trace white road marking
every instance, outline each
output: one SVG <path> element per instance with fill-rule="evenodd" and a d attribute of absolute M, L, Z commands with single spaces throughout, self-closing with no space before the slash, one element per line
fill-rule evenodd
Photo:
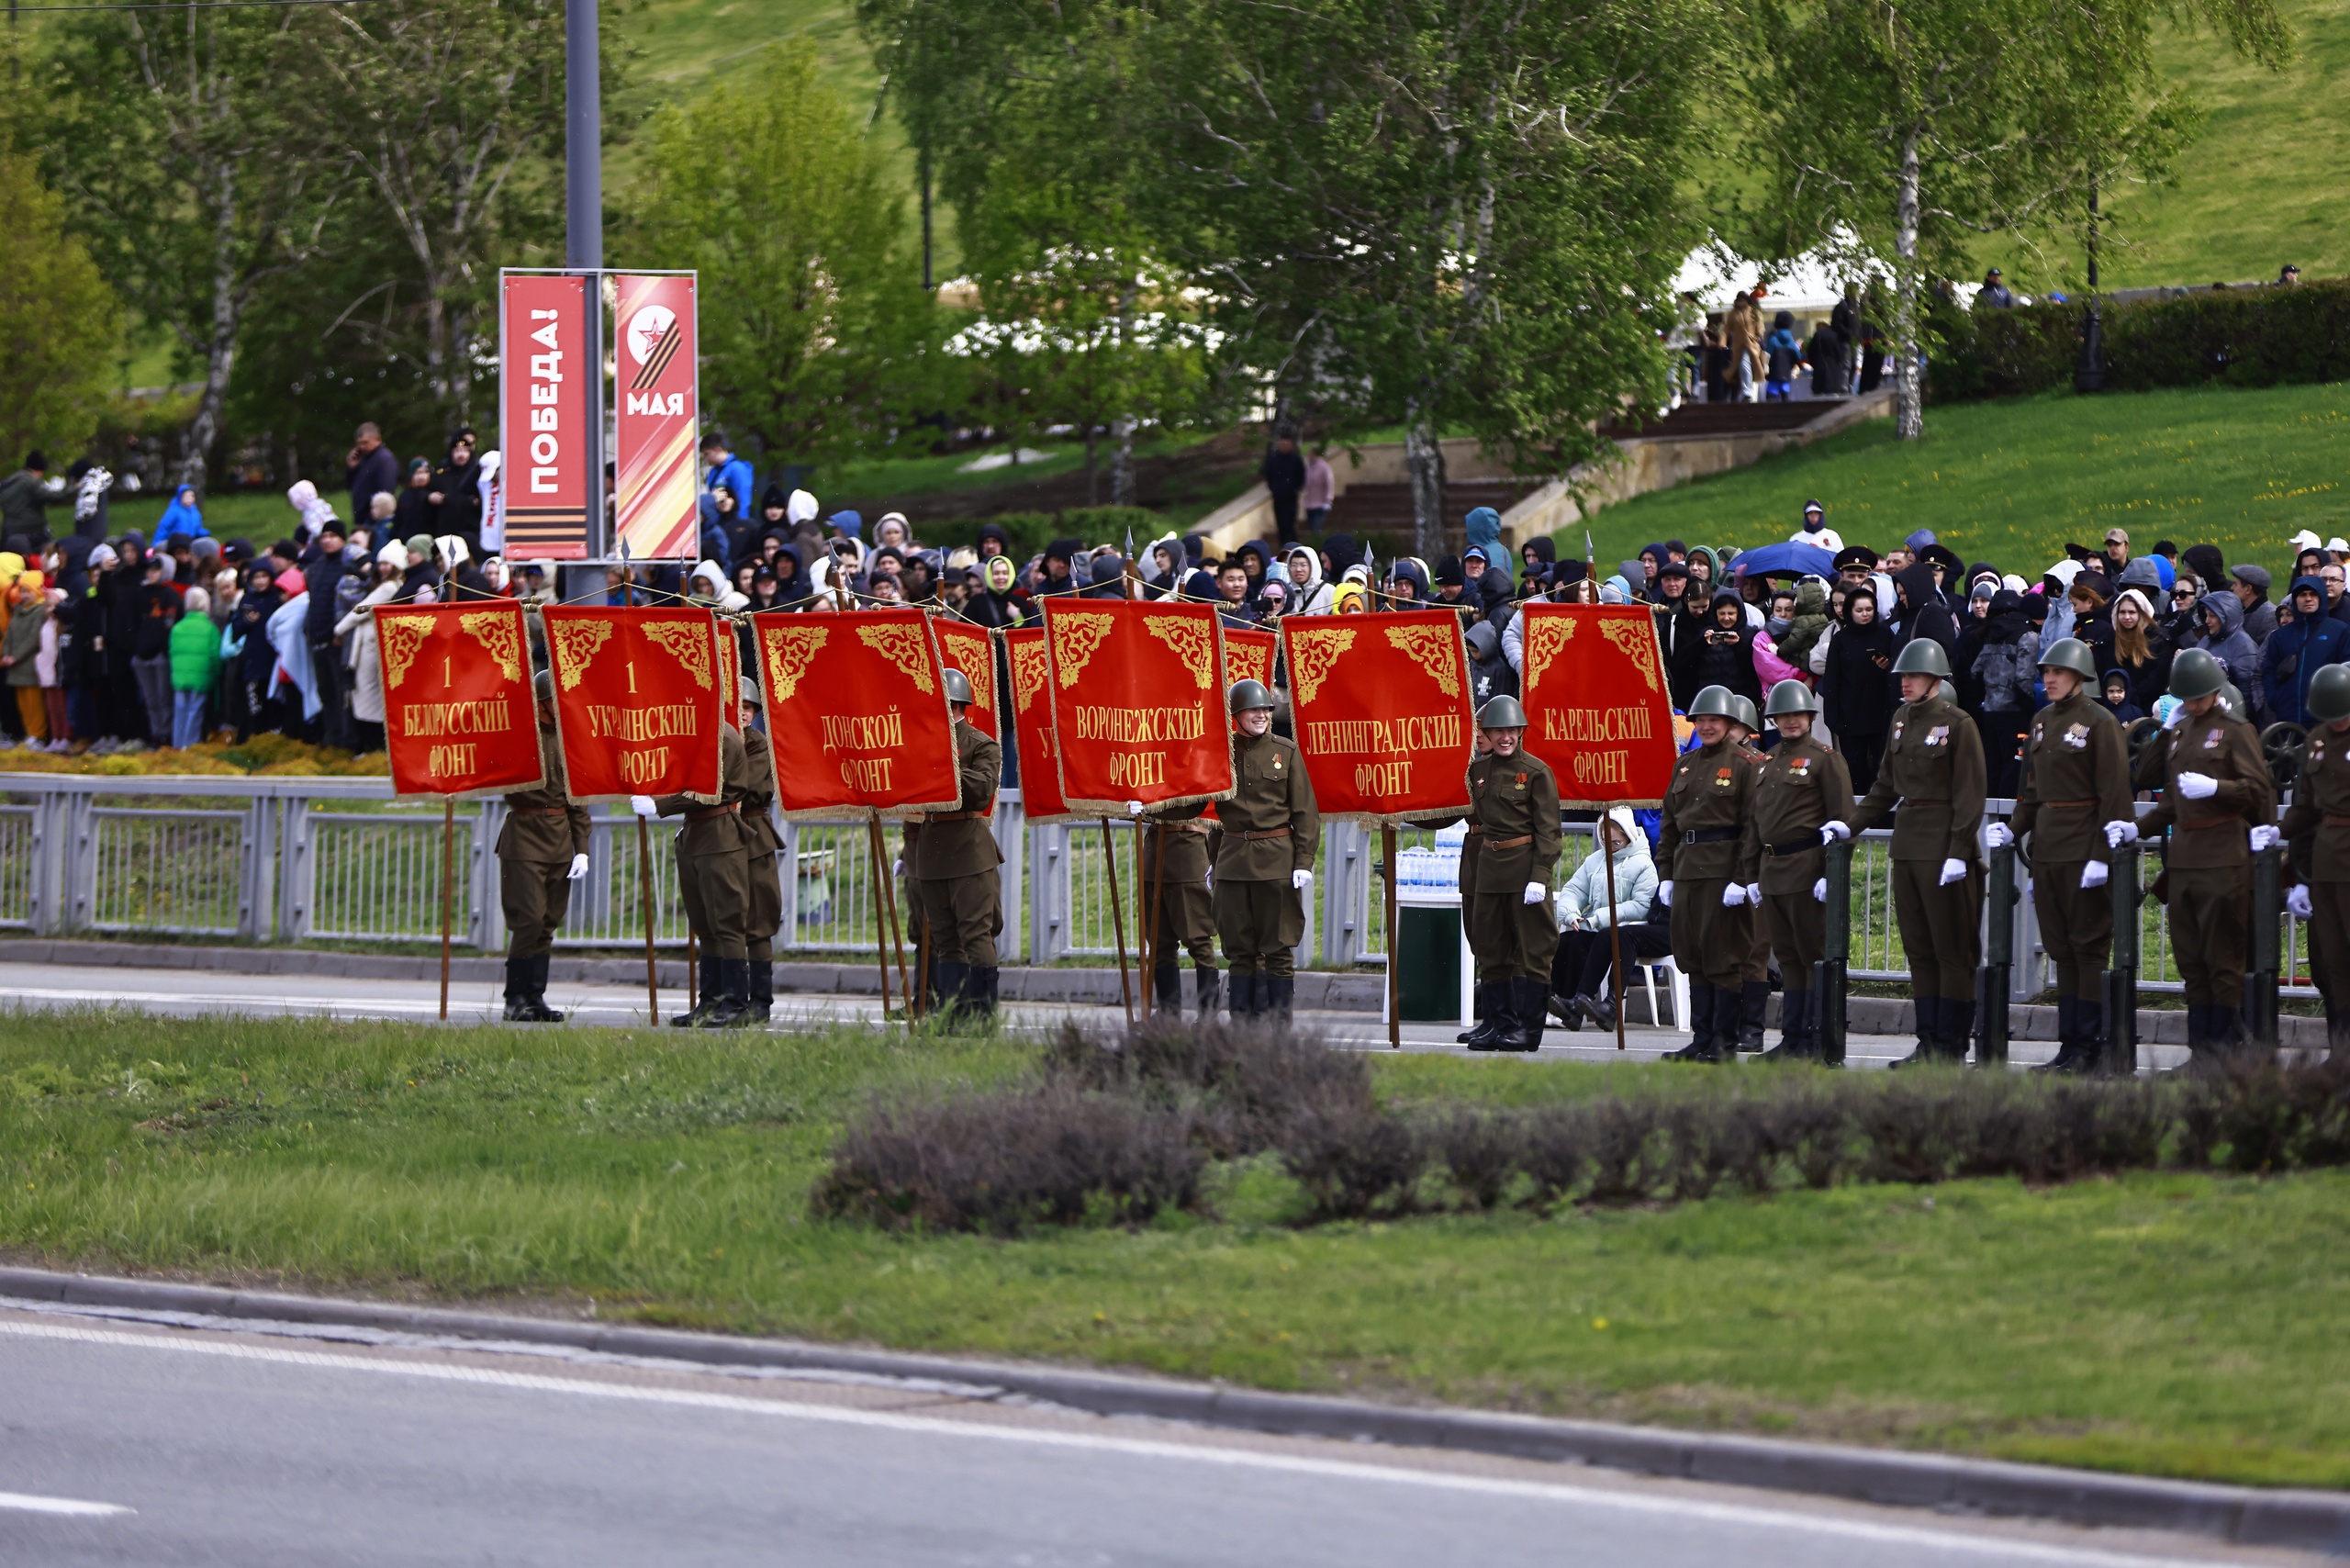
<path fill-rule="evenodd" d="M 1449 1491 L 1582 1505 L 1667 1518 L 1824 1533 L 1886 1545 L 2087 1568 L 2210 1568 L 2210 1561 L 2165 1558 L 1842 1518 L 1552 1482 L 1528 1482 L 1086 1432 L 1008 1427 L 691 1390 L 626 1385 L 456 1364 L 431 1363 L 261 1346 L 167 1334 L 136 1334 L 39 1323 L 0 1322 L 0 1335 L 185 1353 L 636 1403 L 717 1410 L 869 1428 L 1253 1469 L 1392 1486 L 1400 1483 Z"/>
<path fill-rule="evenodd" d="M 132 1514 L 136 1511 L 124 1506 L 81 1500 L 0 1492 L 0 1509 L 52 1515 L 81 1517 L 103 1517 Z"/>

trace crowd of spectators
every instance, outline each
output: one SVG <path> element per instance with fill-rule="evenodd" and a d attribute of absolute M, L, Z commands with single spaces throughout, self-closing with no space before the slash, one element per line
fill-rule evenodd
<path fill-rule="evenodd" d="M 1530 597 L 1647 605 L 1676 708 L 1713 683 L 1760 702 L 1776 680 L 1798 678 L 1819 690 L 1825 727 L 1866 790 L 1899 697 L 1891 666 L 1913 638 L 1942 643 L 1964 705 L 1982 726 L 1996 794 L 2013 793 L 2019 745 L 2040 702 L 2038 651 L 2068 634 L 2088 643 L 2103 673 L 2099 695 L 2121 720 L 2165 715 L 2170 661 L 2180 648 L 2205 647 L 2222 661 L 2260 723 L 2305 721 L 2303 698 L 2318 667 L 2350 659 L 2349 542 L 2299 536 L 2281 595 L 2268 566 L 2164 541 L 2141 556 L 2121 528 L 2027 577 L 1988 562 L 1967 562 L 1922 529 L 1882 551 L 1843 540 L 1814 500 L 1784 544 L 1740 552 L 1663 540 L 1600 576 L 1538 537 L 1508 548 L 1493 508 L 1470 510 L 1458 555 L 1379 559 L 1346 532 L 1325 532 L 1313 464 L 1285 443 L 1268 457 L 1296 506 L 1276 510 L 1276 535 L 1220 551 L 1198 532 L 1102 543 L 1065 537 L 1025 551 L 1004 527 L 982 523 L 969 545 L 926 546 L 905 513 L 823 512 L 811 491 L 767 484 L 716 435 L 704 443 L 699 564 L 626 562 L 604 568 L 600 590 L 545 561 L 505 561 L 491 492 L 498 458 L 461 430 L 437 462 L 398 460 L 368 425 L 347 454 L 347 508 L 303 479 L 289 487 L 287 531 L 274 541 L 215 537 L 193 488 L 177 492 L 153 531 L 93 535 L 78 508 L 74 531 L 53 540 L 17 481 L 46 467 L 38 453 L 0 488 L 9 532 L 0 542 L 0 679 L 15 690 L 0 717 L 6 742 L 63 752 L 137 750 L 270 731 L 358 753 L 381 748 L 384 711 L 370 610 L 386 604 L 494 597 L 635 604 L 699 601 L 724 610 L 827 613 L 888 604 L 922 605 L 990 629 L 1034 623 L 1046 598 L 1181 598 L 1215 604 L 1228 627 L 1270 627 L 1285 616 L 1449 608 L 1463 621 L 1475 700 L 1520 689 L 1519 605 Z M 1313 540 L 1281 539 L 1302 521 Z"/>

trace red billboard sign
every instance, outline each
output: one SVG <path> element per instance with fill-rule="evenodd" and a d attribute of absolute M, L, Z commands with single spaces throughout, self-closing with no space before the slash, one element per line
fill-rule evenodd
<path fill-rule="evenodd" d="M 635 558 L 683 558 L 698 553 L 696 450 L 699 433 L 696 281 L 692 275 L 617 275 L 615 415 L 616 554 L 623 550 Z M 757 498 L 737 497 L 744 516 L 749 516 Z"/>
<path fill-rule="evenodd" d="M 506 554 L 514 559 L 579 559 L 588 555 L 588 529 L 593 485 L 595 397 L 600 374 L 594 356 L 591 310 L 600 308 L 583 274 L 507 274 L 500 280 L 500 431 Z"/>

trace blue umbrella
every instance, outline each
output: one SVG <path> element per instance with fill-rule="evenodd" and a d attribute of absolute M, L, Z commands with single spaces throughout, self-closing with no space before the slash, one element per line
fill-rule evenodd
<path fill-rule="evenodd" d="M 1792 543 L 1784 543 L 1759 547 L 1740 553 L 1729 565 L 1730 569 L 1750 577 L 1816 575 L 1826 578 L 1834 577 L 1833 554 L 1825 548 Z"/>

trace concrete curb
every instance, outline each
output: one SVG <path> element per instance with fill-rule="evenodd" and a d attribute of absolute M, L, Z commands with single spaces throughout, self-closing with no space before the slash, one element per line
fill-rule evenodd
<path fill-rule="evenodd" d="M 1963 1458 L 1446 1408 L 1416 1408 L 1039 1365 L 834 1347 L 800 1342 L 551 1320 L 0 1267 L 0 1295 L 42 1304 L 97 1306 L 549 1346 L 711 1365 L 822 1371 L 946 1383 L 1036 1399 L 1099 1415 L 1152 1417 L 1255 1431 L 1477 1452 L 1936 1510 L 2041 1518 L 2084 1525 L 2174 1530 L 2248 1545 L 2350 1553 L 2350 1493 L 2259 1488 L 2167 1480 Z"/>
<path fill-rule="evenodd" d="M 0 963 L 14 965 L 189 969 L 256 975 L 297 975 L 425 982 L 438 980 L 438 957 L 358 954 L 305 949 L 32 938 L 0 939 Z M 1007 967 L 1002 971 L 1000 994 L 1006 1001 L 1117 1007 L 1122 998 L 1115 969 Z M 1383 976 L 1306 970 L 1297 975 L 1296 1006 L 1303 1011 L 1381 1014 L 1383 1011 Z M 878 992 L 878 974 L 871 964 L 778 962 L 775 979 L 778 994 L 872 996 Z M 557 983 L 641 987 L 644 973 L 642 958 L 557 958 L 551 964 L 550 979 Z M 1912 1004 L 1898 998 L 1853 997 L 1848 1004 L 1849 1029 L 1863 1036 L 1906 1036 L 1914 1030 Z M 2177 1010 L 2141 1009 L 2138 1037 L 2145 1044 L 2185 1045 L 2185 1014 Z M 2056 1039 L 2055 1009 L 2027 1004 L 2011 1008 L 2011 1037 L 2034 1042 Z M 2280 1017 L 2280 1044 L 2322 1049 L 2328 1045 L 2323 1019 Z M 503 978 L 501 958 L 464 958 L 452 959 L 452 980 L 464 983 L 497 982 Z M 658 982 L 664 991 L 685 991 L 688 976 L 682 959 L 658 961 Z M 1633 1015 L 1646 1021 L 1646 994 L 1635 987 Z M 1768 1012 L 1774 1028 L 1779 998 L 1774 993 Z"/>

